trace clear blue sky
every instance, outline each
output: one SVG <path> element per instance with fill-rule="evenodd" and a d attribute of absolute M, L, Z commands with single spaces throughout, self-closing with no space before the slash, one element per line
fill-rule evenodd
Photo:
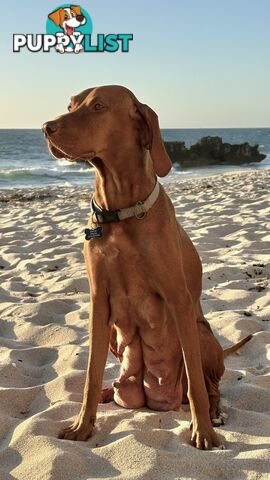
<path fill-rule="evenodd" d="M 270 0 L 262 0 L 97 0 L 76 2 L 88 11 L 93 21 L 93 33 L 116 33 L 131 32 L 135 35 L 129 54 L 98 54 L 62 55 L 55 53 L 35 53 L 23 52 L 18 54 L 12 53 L 12 33 L 45 33 L 46 16 L 63 2 L 55 0 L 1 0 L 1 42 L 0 46 L 1 64 L 1 101 L 0 128 L 39 128 L 43 122 L 64 111 L 70 96 L 88 87 L 103 84 L 122 84 L 134 91 L 138 98 L 157 110 L 162 128 L 223 127 L 270 127 Z"/>

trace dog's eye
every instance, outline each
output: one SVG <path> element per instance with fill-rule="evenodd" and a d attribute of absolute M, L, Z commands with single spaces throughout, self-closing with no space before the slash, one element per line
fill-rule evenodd
<path fill-rule="evenodd" d="M 67 20 L 69 18 L 68 14 L 65 14 L 64 19 Z"/>
<path fill-rule="evenodd" d="M 94 106 L 94 110 L 97 111 L 102 110 L 104 108 L 102 104 L 100 103 L 96 103 Z"/>

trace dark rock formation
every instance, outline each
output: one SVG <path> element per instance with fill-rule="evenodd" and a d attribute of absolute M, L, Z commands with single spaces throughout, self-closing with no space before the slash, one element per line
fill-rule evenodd
<path fill-rule="evenodd" d="M 259 162 L 267 156 L 260 153 L 258 149 L 258 145 L 251 146 L 246 142 L 242 144 L 235 144 L 223 143 L 222 138 L 220 137 L 212 137 L 208 136 L 202 138 L 188 149 L 185 145 L 185 142 L 176 141 L 172 142 L 164 142 L 167 151 L 173 163 L 177 163 L 181 165 L 182 168 L 189 167 L 198 167 L 212 165 L 220 165 L 224 164 L 231 165 L 238 165 L 251 162 Z"/>

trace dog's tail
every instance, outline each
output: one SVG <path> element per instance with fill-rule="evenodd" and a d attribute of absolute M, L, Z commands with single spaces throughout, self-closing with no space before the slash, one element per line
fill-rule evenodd
<path fill-rule="evenodd" d="M 224 349 L 223 352 L 224 358 L 225 358 L 231 354 L 235 352 L 241 347 L 247 343 L 249 341 L 250 341 L 253 336 L 251 333 L 250 335 L 249 335 L 245 337 L 241 340 L 235 344 L 231 346 Z"/>

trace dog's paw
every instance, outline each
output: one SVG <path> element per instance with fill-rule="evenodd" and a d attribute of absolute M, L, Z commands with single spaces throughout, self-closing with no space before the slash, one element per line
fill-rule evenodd
<path fill-rule="evenodd" d="M 114 397 L 114 391 L 113 387 L 109 387 L 111 388 L 104 388 L 101 393 L 101 398 L 99 403 L 108 403 L 113 401 Z"/>
<path fill-rule="evenodd" d="M 58 46 L 57 44 L 55 48 L 57 52 L 62 54 L 65 53 L 65 50 L 62 44 L 59 44 Z"/>
<path fill-rule="evenodd" d="M 83 51 L 83 46 L 80 44 L 76 44 L 74 50 L 75 54 L 77 54 Z"/>
<path fill-rule="evenodd" d="M 84 422 L 80 423 L 75 421 L 72 425 L 64 429 L 59 433 L 58 438 L 61 439 L 79 441 L 85 441 L 91 437 L 93 432 L 93 424 Z"/>
<path fill-rule="evenodd" d="M 226 447 L 222 443 L 218 436 L 215 432 L 211 425 L 208 426 L 200 424 L 195 429 L 192 424 L 192 431 L 191 442 L 193 446 L 199 449 L 204 450 L 211 450 L 214 446 L 220 449 L 224 449 Z"/>

